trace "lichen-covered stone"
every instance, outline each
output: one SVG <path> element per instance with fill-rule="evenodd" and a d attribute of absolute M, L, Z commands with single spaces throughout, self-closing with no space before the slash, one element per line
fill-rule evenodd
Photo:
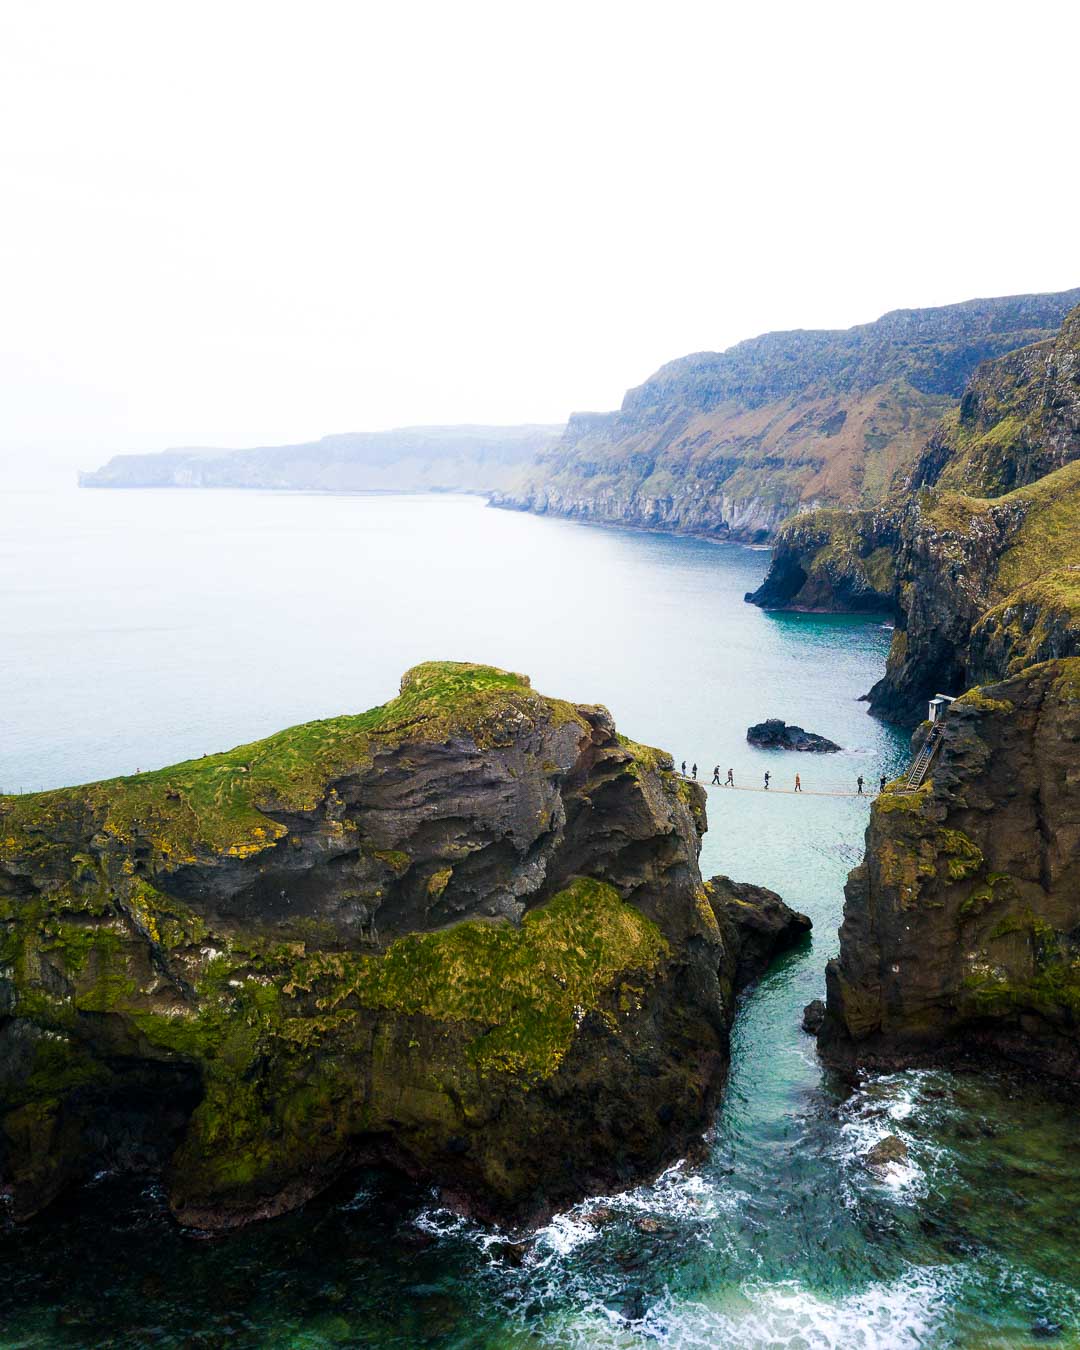
<path fill-rule="evenodd" d="M 541 697 L 524 677 L 480 666 L 433 662 L 406 674 L 398 699 L 364 714 L 305 724 L 245 747 L 143 775 L 0 801 L 0 1179 L 21 1216 L 38 1210 L 66 1185 L 102 1167 L 163 1169 L 175 1213 L 187 1224 L 224 1228 L 295 1207 L 354 1164 L 383 1161 L 441 1186 L 448 1201 L 478 1214 L 526 1217 L 593 1190 L 627 1183 L 673 1159 L 707 1122 L 721 1086 L 737 988 L 761 969 L 760 942 L 743 947 L 745 926 L 717 912 L 697 870 L 705 793 L 673 775 L 670 757 L 618 737 L 607 710 Z M 797 919 L 771 896 L 768 923 L 780 930 Z"/>

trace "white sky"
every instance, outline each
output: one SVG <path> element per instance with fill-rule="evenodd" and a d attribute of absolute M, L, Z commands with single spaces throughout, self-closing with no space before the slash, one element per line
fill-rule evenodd
<path fill-rule="evenodd" d="M 1071 3 L 737 3 L 489 3 L 327 3 L 2 0 L 0 17 L 0 452 L 92 466 L 114 451 L 182 444 L 247 445 L 419 422 L 562 420 L 572 409 L 607 409 L 665 360 L 780 327 L 849 326 L 892 308 L 1080 284 L 1077 77 L 1080 7 Z"/>

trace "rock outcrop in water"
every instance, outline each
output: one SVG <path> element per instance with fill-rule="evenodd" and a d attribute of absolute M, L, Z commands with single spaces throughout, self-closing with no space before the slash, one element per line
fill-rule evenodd
<path fill-rule="evenodd" d="M 497 495 L 495 504 L 542 513 L 656 529 L 749 540 L 767 537 L 791 514 L 818 505 L 873 506 L 910 471 L 938 420 L 959 402 L 967 380 L 979 363 L 1051 336 L 1080 295 L 1074 292 L 983 300 L 931 309 L 897 311 L 849 330 L 770 333 L 717 353 L 700 353 L 673 361 L 627 395 L 618 413 L 573 415 L 559 443 L 543 454 L 523 489 Z M 878 607 L 869 593 L 863 608 Z"/>
<path fill-rule="evenodd" d="M 839 958 L 829 964 L 827 1012 L 818 1042 L 824 1054 L 838 1063 L 889 1066 L 975 1055 L 1006 1060 L 1080 1085 L 1080 657 L 1037 664 L 1004 682 L 967 693 L 944 715 L 944 740 L 929 781 L 916 793 L 887 790 L 873 804 L 864 861 L 849 877 Z"/>
<path fill-rule="evenodd" d="M 763 748 L 816 753 L 836 753 L 842 748 L 834 742 L 816 733 L 807 732 L 800 726 L 785 723 L 782 719 L 768 719 L 747 729 L 746 737 L 748 743 Z"/>
<path fill-rule="evenodd" d="M 722 1084 L 737 988 L 809 926 L 772 894 L 719 878 L 703 886 L 696 862 L 705 821 L 703 789 L 678 779 L 667 756 L 618 737 L 606 710 L 540 697 L 524 678 L 484 667 L 432 663 L 409 672 L 395 701 L 366 713 L 307 724 L 235 750 L 146 774 L 0 801 L 0 1177 L 19 1216 L 35 1213 L 64 1187 L 102 1168 L 161 1168 L 178 1219 L 207 1229 L 233 1226 L 295 1207 L 355 1164 L 378 1161 L 440 1186 L 448 1202 L 477 1214 L 526 1219 L 590 1191 L 629 1183 L 673 1160 L 708 1122 Z"/>

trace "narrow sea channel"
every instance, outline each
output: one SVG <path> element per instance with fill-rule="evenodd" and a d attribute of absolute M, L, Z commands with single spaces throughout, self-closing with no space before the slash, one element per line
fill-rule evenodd
<path fill-rule="evenodd" d="M 743 1001 L 726 1099 L 703 1161 L 676 1167 L 653 1183 L 603 1202 L 615 1213 L 602 1227 L 581 1220 L 596 1201 L 560 1216 L 523 1248 L 438 1210 L 430 1196 L 384 1176 L 366 1174 L 297 1214 L 209 1243 L 176 1229 L 154 1184 L 103 1177 L 28 1225 L 0 1225 L 0 1346 L 435 1346 L 477 1350 L 548 1346 L 978 1347 L 1076 1344 L 1080 1318 L 1080 1163 L 1073 1110 L 1008 1079 L 914 1072 L 870 1080 L 852 1096 L 824 1075 L 800 1023 L 803 1004 L 824 992 L 823 964 L 836 950 L 846 872 L 859 858 L 869 804 L 854 797 L 711 790 L 702 870 L 769 885 L 815 920 L 813 943 L 789 956 Z M 152 767 L 253 739 L 302 720 L 365 708 L 390 698 L 404 669 L 428 658 L 476 660 L 524 671 L 543 692 L 611 707 L 620 730 L 697 765 L 700 778 L 732 767 L 738 784 L 789 786 L 797 765 L 807 790 L 845 792 L 899 770 L 907 738 L 871 719 L 859 699 L 881 672 L 890 635 L 877 619 L 765 614 L 742 601 L 764 574 L 768 552 L 497 512 L 475 498 L 73 490 L 0 493 L 0 789 L 30 790 Z M 839 741 L 839 756 L 785 756 L 747 747 L 745 727 L 773 715 Z M 905 1139 L 910 1159 L 881 1182 L 862 1165 L 866 1149 L 889 1132 Z"/>

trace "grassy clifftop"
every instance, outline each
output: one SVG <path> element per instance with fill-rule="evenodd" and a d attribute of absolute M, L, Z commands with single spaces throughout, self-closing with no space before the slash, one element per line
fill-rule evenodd
<path fill-rule="evenodd" d="M 193 859 L 203 849 L 243 857 L 272 846 L 287 830 L 267 814 L 312 811 L 332 780 L 369 766 L 376 754 L 405 740 L 438 741 L 454 735 L 471 736 L 480 747 L 496 743 L 514 720 L 550 716 L 557 723 L 582 720 L 572 705 L 535 694 L 527 677 L 467 663 L 429 662 L 405 673 L 398 698 L 363 713 L 304 723 L 253 743 L 146 773 L 29 795 L 0 797 L 0 848 L 26 848 L 68 823 L 92 819 L 97 830 L 121 843 L 131 844 L 136 826 L 155 851 L 175 863 Z"/>
<path fill-rule="evenodd" d="M 1000 597 L 1038 580 L 1046 581 L 1055 573 L 1080 564 L 1080 459 L 1032 484 L 997 499 L 989 509 L 1004 510 L 1015 508 L 1022 518 L 998 561 L 994 590 Z"/>

